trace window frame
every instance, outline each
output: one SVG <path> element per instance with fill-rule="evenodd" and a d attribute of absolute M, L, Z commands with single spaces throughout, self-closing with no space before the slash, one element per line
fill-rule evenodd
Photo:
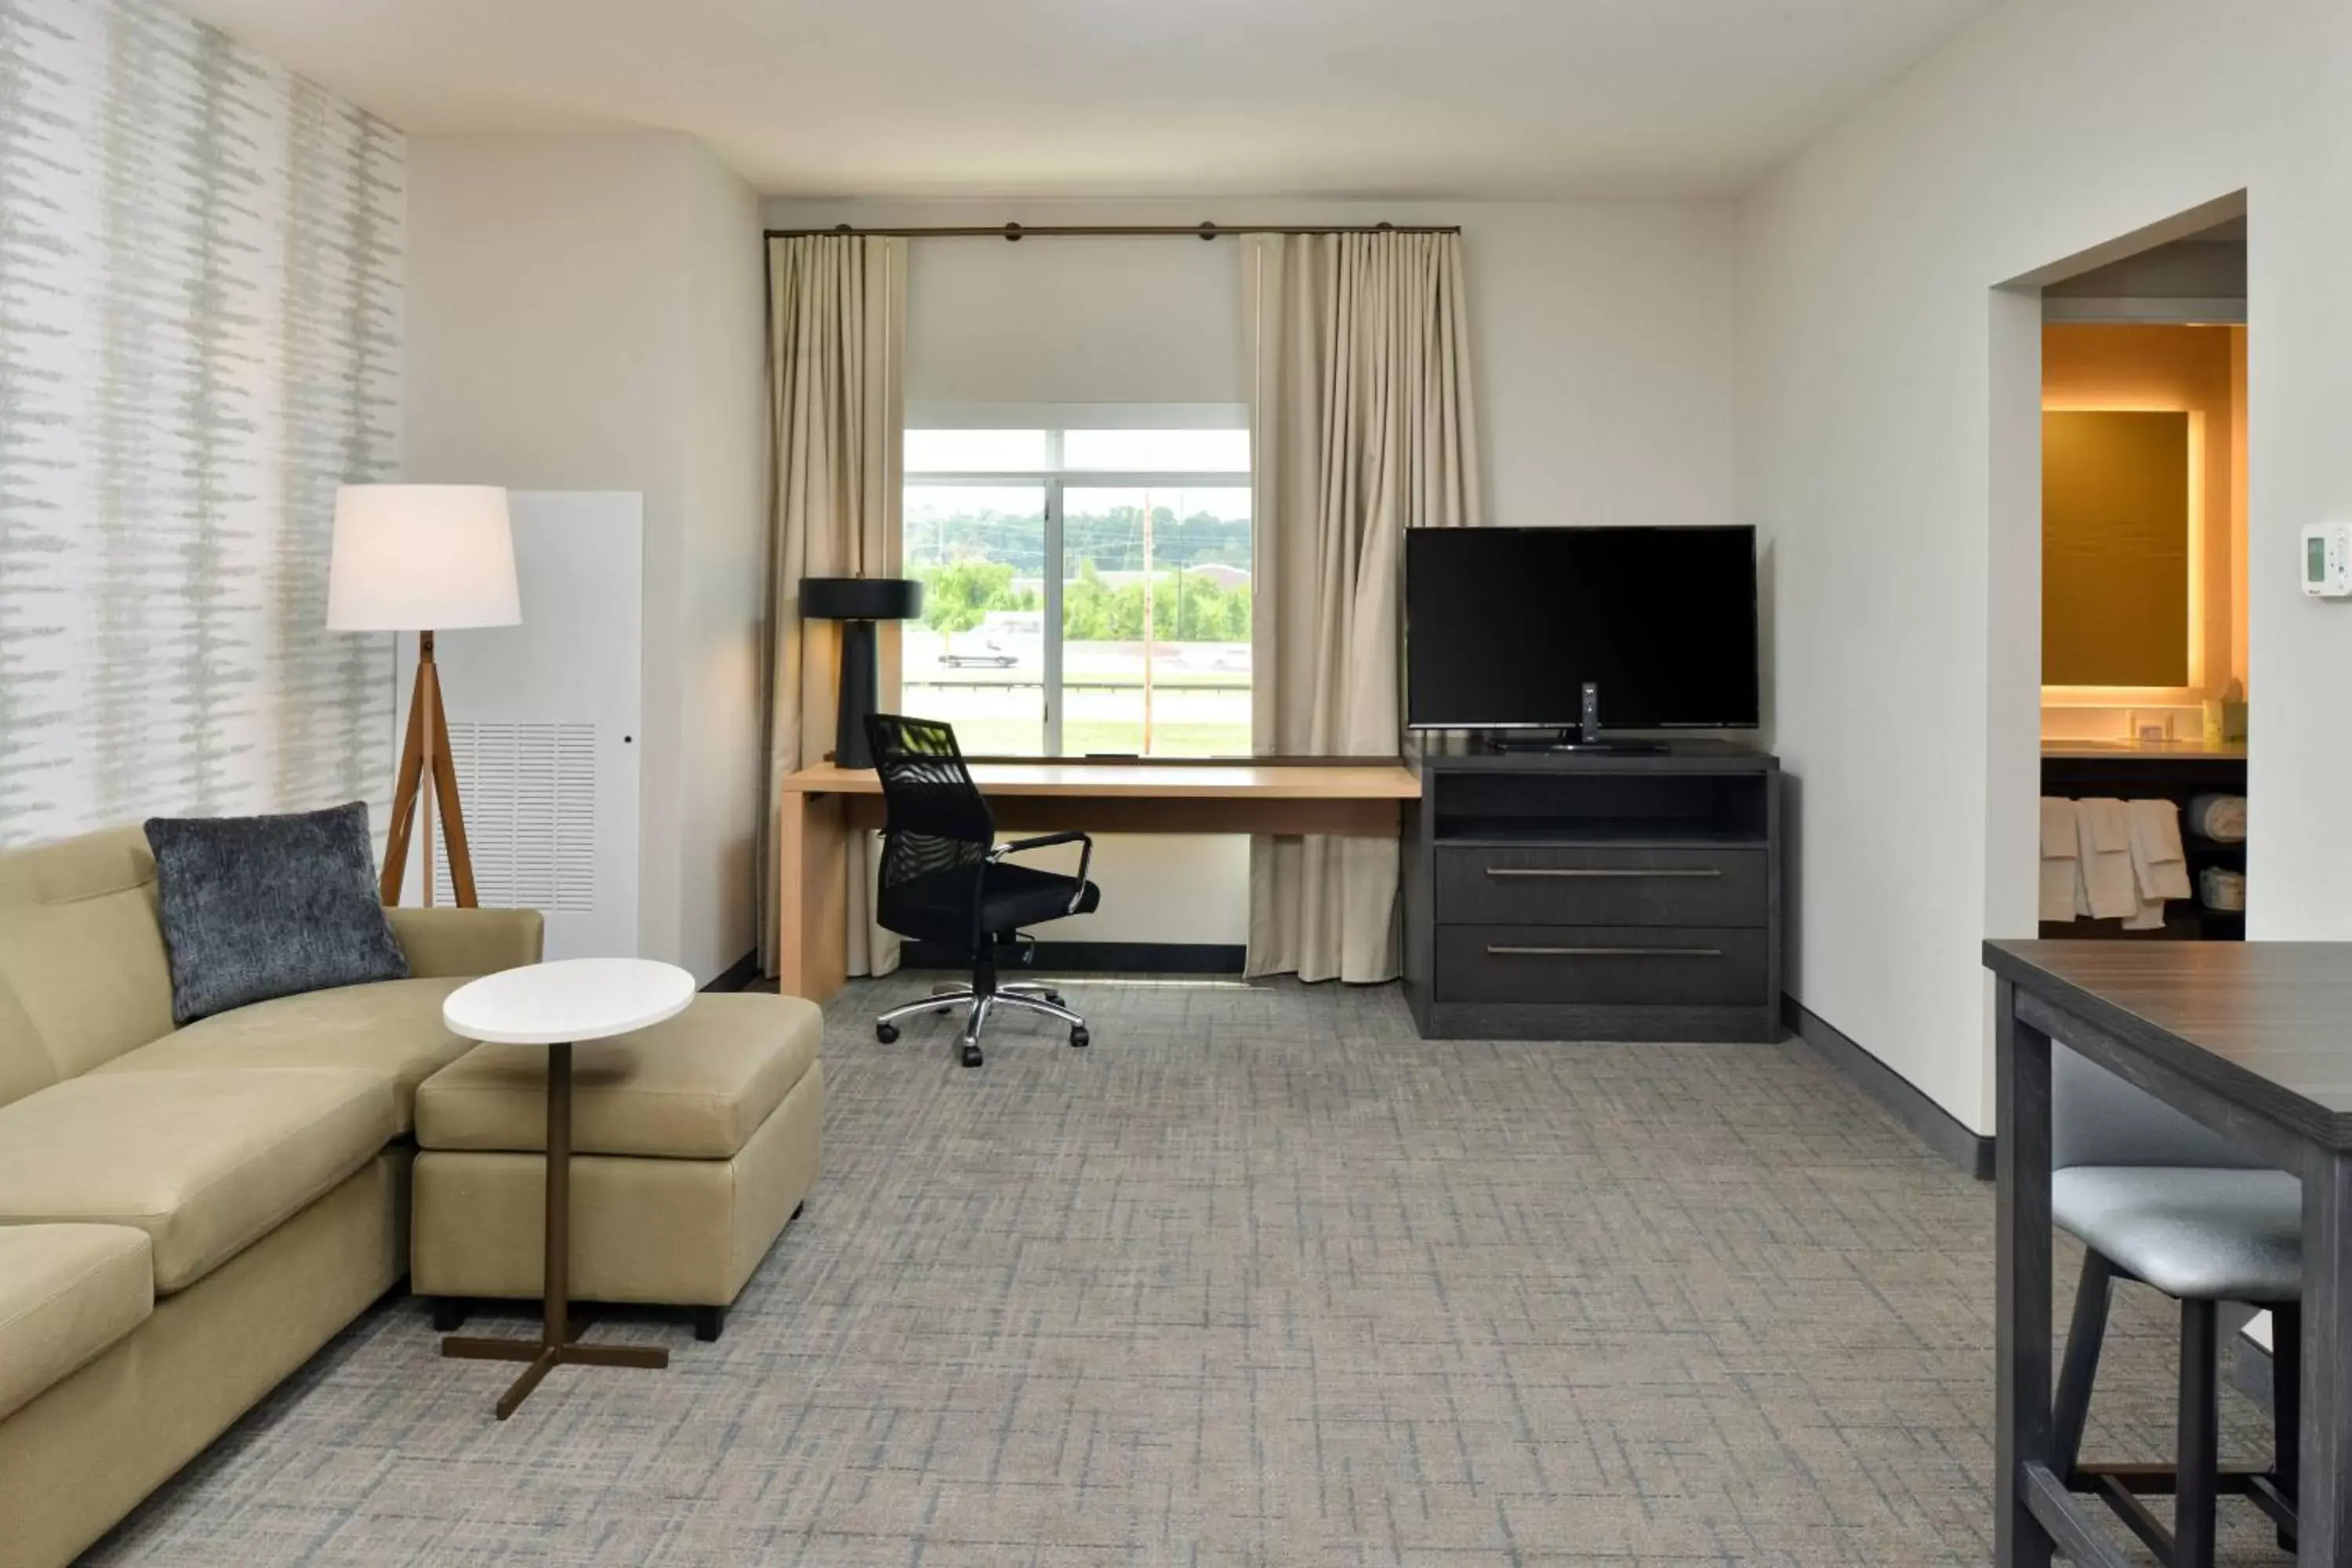
<path fill-rule="evenodd" d="M 1064 535 L 1064 489 L 1254 489 L 1254 471 L 1067 469 L 1062 466 L 1065 431 L 1069 428 L 1110 428 L 1119 425 L 1070 422 L 1045 426 L 1046 468 L 1035 470 L 929 471 L 901 473 L 904 489 L 937 488 L 1038 487 L 1044 493 L 1043 662 L 1044 751 L 1037 754 L 988 754 L 980 760 L 1066 763 L 1088 760 L 1063 754 L 1064 603 L 1067 569 Z M 1223 757 L 1164 757 L 1143 754 L 1129 760 L 1141 763 L 1200 764 L 1227 761 Z M 1258 546 L 1257 520 L 1254 503 L 1250 519 L 1254 623 Z M 1254 705 L 1257 689 L 1253 660 L 1250 690 Z M 959 427 L 910 422 L 908 428 Z M 1041 428 L 1037 425 L 1004 425 L 999 428 Z M 907 569 L 902 529 L 900 571 Z"/>

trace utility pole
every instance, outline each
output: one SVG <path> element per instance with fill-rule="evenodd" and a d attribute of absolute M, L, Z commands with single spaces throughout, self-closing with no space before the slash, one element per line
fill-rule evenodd
<path fill-rule="evenodd" d="M 1152 495 L 1147 490 L 1143 497 L 1142 543 L 1143 595 L 1142 600 L 1143 665 L 1142 671 L 1142 728 L 1141 754 L 1150 755 L 1152 748 L 1152 711 L 1153 699 L 1152 665 L 1154 629 L 1153 519 Z"/>

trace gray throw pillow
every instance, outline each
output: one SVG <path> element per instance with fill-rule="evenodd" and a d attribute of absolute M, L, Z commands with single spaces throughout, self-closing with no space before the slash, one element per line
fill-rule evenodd
<path fill-rule="evenodd" d="M 143 828 L 156 860 L 160 919 L 169 957 L 176 1026 L 261 1000 L 339 986 L 408 977 L 409 967 L 380 901 L 365 804 L 357 803 L 304 814 L 224 818 L 149 819 Z"/>

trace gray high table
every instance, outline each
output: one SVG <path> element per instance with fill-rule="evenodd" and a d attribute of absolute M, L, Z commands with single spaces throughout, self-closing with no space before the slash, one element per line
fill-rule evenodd
<path fill-rule="evenodd" d="M 2044 1568 L 2056 1549 L 2075 1563 L 2118 1568 L 2129 1563 L 2051 1469 L 2053 1348 L 2051 1063 L 2052 1037 L 2303 1179 L 2305 1280 L 2298 1563 L 2352 1568 L 2352 943 L 2035 942 L 1987 942 L 1983 960 L 1997 976 L 1998 1226 L 1997 1563 L 2003 1568 Z"/>

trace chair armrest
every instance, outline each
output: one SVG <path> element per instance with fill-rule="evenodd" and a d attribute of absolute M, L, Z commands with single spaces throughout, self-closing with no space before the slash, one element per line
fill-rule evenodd
<path fill-rule="evenodd" d="M 1069 911 L 1075 915 L 1083 899 L 1094 846 L 1090 835 L 1078 830 L 1065 830 L 1023 839 L 1009 841 L 992 847 L 987 858 L 992 862 L 1018 853 L 1076 842 L 1083 846 Z"/>
<path fill-rule="evenodd" d="M 990 854 L 992 859 L 1026 851 L 1074 842 L 1082 843 L 1091 849 L 1092 840 L 1088 833 L 1074 830 L 1064 830 L 1026 838 L 1009 841 L 994 846 Z"/>
<path fill-rule="evenodd" d="M 385 912 L 414 976 L 421 978 L 472 976 L 539 963 L 543 949 L 543 919 L 538 910 L 391 907 Z"/>

